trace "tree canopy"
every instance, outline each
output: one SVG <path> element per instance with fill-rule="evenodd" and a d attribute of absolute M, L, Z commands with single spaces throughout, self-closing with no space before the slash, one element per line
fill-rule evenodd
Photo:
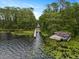
<path fill-rule="evenodd" d="M 5 29 L 25 29 L 29 30 L 30 29 L 34 29 L 35 25 L 36 25 L 36 21 L 35 17 L 33 13 L 33 8 L 27 8 L 13 7 L 7 7 L 3 8 L 0 8 L 0 28 Z"/>
<path fill-rule="evenodd" d="M 66 7 L 63 9 L 59 10 L 60 7 L 61 6 L 56 4 L 58 3 L 55 2 L 50 4 L 52 8 L 56 7 L 58 10 L 58 11 L 53 11 L 57 9 L 52 9 L 51 8 L 48 10 L 48 8 L 44 10 L 43 14 L 40 16 L 40 21 L 39 19 L 40 22 L 42 31 L 44 31 L 48 33 L 50 35 L 54 33 L 56 31 L 67 31 L 72 33 L 73 35 L 72 36 L 79 34 L 79 16 L 78 18 L 79 14 L 79 3 L 76 2 L 72 3 L 68 1 L 64 2 L 64 3 Z M 48 11 L 46 12 L 47 9 Z M 50 11 L 51 10 L 51 13 Z"/>

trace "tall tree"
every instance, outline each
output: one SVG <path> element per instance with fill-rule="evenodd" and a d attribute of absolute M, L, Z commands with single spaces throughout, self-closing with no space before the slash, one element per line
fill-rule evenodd
<path fill-rule="evenodd" d="M 33 12 L 33 8 L 26 8 L 12 7 L 7 7 L 3 8 L 0 8 L 0 17 L 4 16 L 6 18 L 3 20 L 0 19 L 1 23 L 2 24 L 0 28 L 3 27 L 1 28 L 8 29 L 27 29 L 25 30 L 30 29 L 34 29 L 35 27 L 36 20 L 34 15 Z"/>
<path fill-rule="evenodd" d="M 58 0 L 58 1 L 60 5 L 60 10 L 64 9 L 65 8 L 65 4 L 66 0 Z"/>
<path fill-rule="evenodd" d="M 57 12 L 58 11 L 58 7 L 59 7 L 58 3 L 52 3 L 50 4 L 51 8 L 51 10 L 52 8 L 54 12 Z"/>

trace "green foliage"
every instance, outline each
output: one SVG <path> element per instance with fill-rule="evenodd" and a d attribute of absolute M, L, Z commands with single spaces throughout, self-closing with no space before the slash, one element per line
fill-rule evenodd
<path fill-rule="evenodd" d="M 76 37 L 72 39 L 70 40 L 72 41 L 66 42 L 65 41 L 63 42 L 64 41 L 59 42 L 54 40 L 48 39 L 50 38 L 45 38 L 44 41 L 43 50 L 46 54 L 56 58 L 57 59 L 78 59 L 79 57 L 79 46 L 78 48 L 79 44 L 78 42 L 79 42 L 78 38 L 79 40 L 79 36 L 77 37 Z"/>
<path fill-rule="evenodd" d="M 39 22 L 41 26 L 42 34 L 44 36 L 46 36 L 42 39 L 44 40 L 43 51 L 47 54 L 51 56 L 56 58 L 57 59 L 78 59 L 79 57 L 79 46 L 78 48 L 79 44 L 78 41 L 79 43 L 79 35 L 78 37 L 79 31 L 79 3 L 74 2 L 76 3 L 65 2 L 65 8 L 60 10 L 59 12 L 52 12 L 54 11 L 48 12 L 48 11 L 43 13 L 41 17 L 40 18 Z M 57 31 L 63 31 L 70 32 L 72 36 L 73 36 L 75 37 L 71 37 L 73 38 L 69 41 L 68 42 L 62 41 L 61 42 L 49 39 L 48 37 L 54 33 L 55 32 Z M 64 0 L 60 0 L 62 5 L 63 1 L 66 1 Z"/>
<path fill-rule="evenodd" d="M 19 35 L 23 36 L 21 35 L 28 36 L 32 36 L 33 38 L 33 31 L 29 31 L 19 30 L 17 31 L 11 32 L 12 35 L 16 35 L 21 36 Z"/>
<path fill-rule="evenodd" d="M 33 12 L 33 8 L 23 8 L 15 7 L 17 8 L 13 7 L 6 7 L 4 8 L 0 8 L 0 28 L 5 29 L 24 29 L 29 30 L 30 29 L 34 29 L 36 24 L 36 20 L 34 15 Z"/>
<path fill-rule="evenodd" d="M 50 12 L 44 12 L 40 18 L 39 23 L 40 21 L 42 31 L 44 31 L 48 33 L 50 35 L 54 33 L 56 31 L 64 31 L 71 32 L 72 33 L 72 37 L 73 36 L 77 35 L 79 31 L 78 32 L 79 28 L 79 16 L 78 18 L 79 14 L 79 10 L 78 5 L 79 7 L 78 3 L 77 6 L 75 2 L 74 4 L 76 5 L 71 4 L 70 2 L 66 2 L 67 6 L 69 5 L 71 7 L 67 8 L 66 8 L 58 12 L 52 12 L 54 11 Z M 55 4 L 54 2 L 53 4 Z"/>

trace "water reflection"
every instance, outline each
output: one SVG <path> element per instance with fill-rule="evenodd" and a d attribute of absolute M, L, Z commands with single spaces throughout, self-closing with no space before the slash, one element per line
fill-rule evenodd
<path fill-rule="evenodd" d="M 30 39 L 26 37 L 21 37 L 23 36 L 19 37 L 13 37 L 12 35 L 8 34 L 1 34 L 0 32 L 0 59 L 51 59 L 53 58 L 48 58 L 47 56 L 43 54 L 41 50 L 40 50 L 42 42 L 41 39 L 39 31 L 37 34 L 36 40 L 35 38 L 33 42 L 32 39 Z M 8 39 L 10 40 L 7 40 Z"/>
<path fill-rule="evenodd" d="M 39 32 L 37 32 L 36 37 L 36 38 L 33 43 L 33 49 L 36 51 L 40 49 L 38 48 L 40 48 L 42 43 L 41 38 L 39 34 Z"/>

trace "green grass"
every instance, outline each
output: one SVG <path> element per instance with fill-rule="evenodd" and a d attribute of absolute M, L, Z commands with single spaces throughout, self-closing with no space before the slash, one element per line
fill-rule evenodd
<path fill-rule="evenodd" d="M 14 35 L 23 35 L 28 36 L 26 35 L 33 36 L 33 31 L 13 31 L 15 32 L 10 32 Z"/>
<path fill-rule="evenodd" d="M 47 37 L 49 35 L 45 32 L 41 32 L 42 36 Z"/>
<path fill-rule="evenodd" d="M 79 36 L 78 36 L 74 38 L 69 41 L 60 41 L 62 42 L 57 41 L 47 38 L 44 39 L 43 51 L 47 54 L 51 56 L 56 58 L 57 59 L 78 59 L 79 57 Z"/>
<path fill-rule="evenodd" d="M 0 33 L 5 33 L 9 32 L 13 35 L 19 35 L 32 36 L 33 38 L 34 28 L 33 30 L 29 30 L 19 29 L 0 29 Z"/>
<path fill-rule="evenodd" d="M 26 35 L 33 36 L 34 31 L 33 33 L 34 30 L 29 30 L 29 31 L 21 29 L 0 29 L 0 33 L 1 33 L 11 32 L 11 34 L 16 35 Z"/>

